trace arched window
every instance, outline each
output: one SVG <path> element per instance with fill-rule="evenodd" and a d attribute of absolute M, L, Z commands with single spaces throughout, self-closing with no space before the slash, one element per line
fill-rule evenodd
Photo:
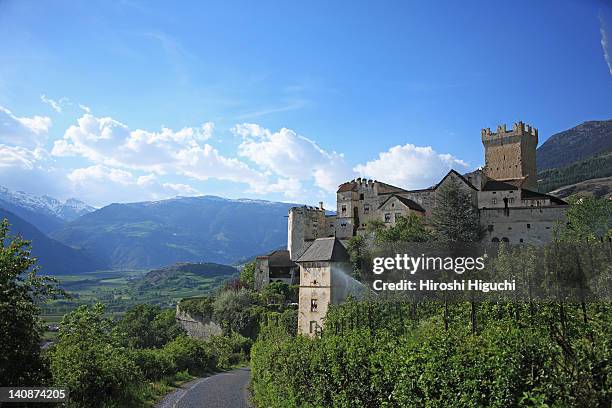
<path fill-rule="evenodd" d="M 499 239 L 496 237 L 494 237 L 491 242 L 499 242 Z"/>
<path fill-rule="evenodd" d="M 505 237 L 501 239 L 503 240 L 501 241 L 506 242 L 510 242 L 510 240 L 506 237 Z"/>

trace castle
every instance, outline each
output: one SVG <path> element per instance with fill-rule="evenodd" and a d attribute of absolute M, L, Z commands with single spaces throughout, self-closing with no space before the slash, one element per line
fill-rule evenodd
<path fill-rule="evenodd" d="M 334 295 L 333 268 L 349 264 L 345 253 L 334 242 L 344 243 L 353 236 L 365 233 L 368 223 L 378 219 L 388 226 L 394 225 L 397 219 L 412 214 L 422 217 L 426 226 L 437 203 L 437 191 L 452 180 L 471 197 L 472 202 L 479 212 L 481 226 L 485 232 L 483 240 L 493 242 L 542 244 L 551 241 L 554 225 L 565 218 L 567 203 L 555 196 L 536 192 L 536 149 L 538 142 L 538 130 L 522 122 L 514 123 L 512 130 L 507 130 L 505 125 L 500 125 L 494 133 L 489 128 L 481 130 L 481 137 L 485 152 L 485 167 L 463 176 L 453 169 L 435 186 L 418 190 L 408 190 L 378 181 L 359 178 L 341 184 L 338 189 L 336 214 L 327 214 L 321 202 L 318 207 L 303 206 L 290 208 L 288 222 L 288 247 L 284 257 L 299 265 L 300 300 L 299 305 L 299 333 L 311 334 L 321 327 L 327 305 L 321 306 L 321 299 L 334 303 L 343 300 Z M 258 270 L 260 277 L 265 274 L 264 268 L 259 268 L 266 257 L 258 261 Z M 297 273 L 291 274 L 291 282 L 297 283 Z M 315 266 L 317 273 L 311 273 Z"/>

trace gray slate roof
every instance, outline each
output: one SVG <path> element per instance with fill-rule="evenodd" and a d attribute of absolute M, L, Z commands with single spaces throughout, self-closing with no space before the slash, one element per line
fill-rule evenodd
<path fill-rule="evenodd" d="M 330 237 L 328 238 L 317 238 L 312 244 L 302 255 L 296 262 L 317 262 L 321 261 L 344 262 L 350 262 L 350 257 L 344 245 L 335 237 Z"/>

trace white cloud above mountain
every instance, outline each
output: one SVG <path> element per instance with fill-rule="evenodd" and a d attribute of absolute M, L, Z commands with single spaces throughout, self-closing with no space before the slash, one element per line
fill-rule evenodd
<path fill-rule="evenodd" d="M 312 180 L 315 186 L 324 190 L 329 193 L 335 192 L 339 184 L 352 174 L 350 168 L 346 163 L 343 155 L 333 151 L 327 151 L 323 149 L 314 141 L 298 134 L 291 129 L 283 128 L 275 132 L 252 123 L 243 123 L 235 126 L 232 131 L 243 139 L 238 148 L 238 154 L 256 164 L 269 173 L 289 180 L 304 181 Z"/>
<path fill-rule="evenodd" d="M 31 117 L 25 116 L 17 116 L 10 110 L 0 105 L 0 143 L 8 145 L 15 145 L 21 147 L 31 148 L 42 145 L 45 141 L 49 130 L 52 125 L 52 121 L 49 117 L 36 115 Z"/>
<path fill-rule="evenodd" d="M 431 146 L 421 147 L 409 144 L 395 146 L 384 152 L 379 153 L 378 158 L 356 166 L 353 169 L 362 177 L 376 179 L 408 189 L 415 189 L 428 187 L 438 182 L 450 169 L 454 168 L 459 171 L 468 169 L 468 164 L 461 160 L 449 154 L 443 154 L 436 152 Z"/>

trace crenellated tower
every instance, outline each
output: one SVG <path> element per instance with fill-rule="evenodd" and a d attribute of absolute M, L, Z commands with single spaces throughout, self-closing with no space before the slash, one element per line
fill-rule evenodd
<path fill-rule="evenodd" d="M 522 187 L 534 190 L 536 189 L 536 149 L 538 142 L 538 130 L 522 122 L 516 122 L 511 130 L 507 130 L 505 124 L 498 126 L 496 132 L 491 132 L 490 128 L 482 129 L 481 134 L 482 140 L 485 150 L 485 161 L 484 174 L 489 178 L 508 181 L 522 179 Z"/>

